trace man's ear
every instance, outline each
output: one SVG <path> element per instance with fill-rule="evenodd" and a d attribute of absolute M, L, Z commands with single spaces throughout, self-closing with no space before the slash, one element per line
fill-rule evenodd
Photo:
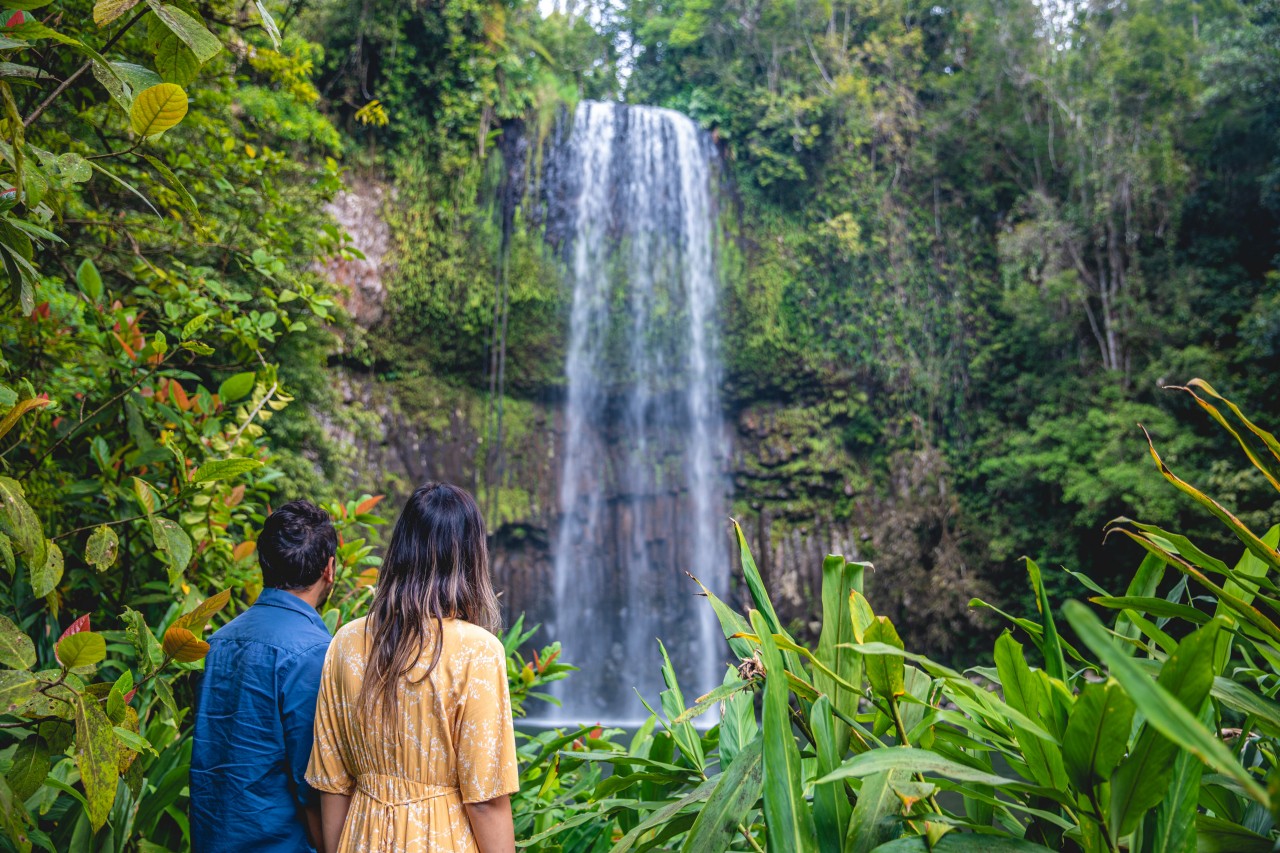
<path fill-rule="evenodd" d="M 335 563 L 336 557 L 331 557 L 328 562 L 322 574 L 321 580 L 327 584 L 333 584 L 335 577 Z"/>

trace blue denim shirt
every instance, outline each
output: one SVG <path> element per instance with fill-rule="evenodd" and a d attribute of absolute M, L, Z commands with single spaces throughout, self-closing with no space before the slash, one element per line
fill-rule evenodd
<path fill-rule="evenodd" d="M 311 850 L 300 809 L 313 802 L 317 795 L 304 781 L 310 755 L 318 690 L 330 634 L 316 610 L 293 594 L 277 589 L 264 589 L 253 606 L 217 631 L 209 640 L 211 647 L 198 691 L 190 781 L 190 828 L 194 853 L 254 851 L 261 853 L 297 853 Z"/>

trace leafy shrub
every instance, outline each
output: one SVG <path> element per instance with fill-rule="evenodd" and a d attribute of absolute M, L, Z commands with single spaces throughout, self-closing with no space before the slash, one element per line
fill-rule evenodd
<path fill-rule="evenodd" d="M 1274 701 L 1280 652 L 1280 590 L 1270 575 L 1280 566 L 1279 527 L 1259 537 L 1216 502 L 1178 478 L 1151 449 L 1163 477 L 1223 522 L 1247 549 L 1234 568 L 1183 537 L 1122 518 L 1111 527 L 1149 551 L 1123 595 L 1112 595 L 1083 575 L 1076 575 L 1096 605 L 1112 615 L 1107 624 L 1086 604 L 1073 601 L 1061 608 L 1075 638 L 1063 636 L 1037 564 L 1026 561 L 1039 619 L 1009 616 L 1012 627 L 995 642 L 993 665 L 958 671 L 906 650 L 889 618 L 877 615 L 861 591 L 865 565 L 830 556 L 823 564 L 823 628 L 816 650 L 798 645 L 780 624 L 740 528 L 743 579 L 754 606 L 743 616 L 705 590 L 740 666 L 728 668 L 722 686 L 688 705 L 667 660 L 661 705 L 629 745 L 600 741 L 590 749 L 563 749 L 544 777 L 592 766 L 581 786 L 567 790 L 531 817 L 536 831 L 521 843 L 530 849 L 584 850 L 989 851 L 1077 850 L 1082 851 L 1270 851 L 1276 845 L 1276 746 L 1280 731 L 1280 706 Z M 1198 379 L 1184 390 L 1237 440 L 1255 468 L 1280 489 L 1280 443 Z M 693 720 L 716 708 L 720 722 L 700 733 Z"/>

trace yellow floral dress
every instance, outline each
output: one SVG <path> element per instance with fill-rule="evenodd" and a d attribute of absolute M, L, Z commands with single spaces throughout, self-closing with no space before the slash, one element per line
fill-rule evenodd
<path fill-rule="evenodd" d="M 420 661 L 401 685 L 393 731 L 375 714 L 361 716 L 358 701 L 369 648 L 363 617 L 340 628 L 330 647 L 323 668 L 315 722 L 315 739 L 306 778 L 316 790 L 353 796 L 339 848 L 342 853 L 429 853 L 467 853 L 478 850 L 464 806 L 516 792 L 520 788 L 503 646 L 489 631 L 462 620 L 443 620 L 443 649 L 438 665 L 427 679 L 421 679 L 430 657 Z"/>

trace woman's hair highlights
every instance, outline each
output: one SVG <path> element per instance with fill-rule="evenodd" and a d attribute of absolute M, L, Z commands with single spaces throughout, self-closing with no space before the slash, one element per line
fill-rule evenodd
<path fill-rule="evenodd" d="M 379 574 L 376 592 L 365 624 L 370 649 L 360 696 L 361 709 L 366 712 L 376 709 L 389 718 L 394 712 L 399 681 L 410 673 L 424 654 L 429 636 L 433 648 L 428 666 L 421 678 L 426 679 L 438 664 L 443 647 L 442 619 L 457 617 L 495 632 L 500 626 L 499 608 L 490 578 L 484 521 L 475 500 L 466 490 L 450 484 L 431 482 L 419 487 L 408 500 L 394 528 Z"/>

